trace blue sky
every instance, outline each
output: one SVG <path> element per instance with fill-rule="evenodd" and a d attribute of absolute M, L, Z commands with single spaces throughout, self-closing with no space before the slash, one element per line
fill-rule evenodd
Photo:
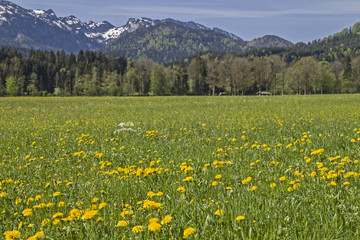
<path fill-rule="evenodd" d="M 209 27 L 217 27 L 237 35 L 245 40 L 249 40 L 269 34 L 277 35 L 293 42 L 306 42 L 325 37 L 352 25 L 360 20 L 360 0 L 220 0 L 184 0 L 180 1 L 172 0 L 130 0 L 126 1 L 118 0 L 64 0 L 60 1 L 42 0 L 9 0 L 27 9 L 53 9 L 58 17 L 63 17 L 71 15 L 75 15 L 83 21 L 101 21 L 106 20 L 116 26 L 123 26 L 130 17 L 147 17 L 155 19 L 172 18 L 183 21 L 194 21 Z"/>

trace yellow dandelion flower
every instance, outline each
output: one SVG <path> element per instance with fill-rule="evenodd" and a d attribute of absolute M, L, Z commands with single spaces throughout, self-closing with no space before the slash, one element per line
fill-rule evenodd
<path fill-rule="evenodd" d="M 35 233 L 34 237 L 38 238 L 42 236 L 43 234 L 44 236 L 44 232 L 42 231 Z"/>
<path fill-rule="evenodd" d="M 150 224 L 154 222 L 158 222 L 160 220 L 157 218 L 153 218 L 149 219 L 149 222 Z"/>
<path fill-rule="evenodd" d="M 173 218 L 169 215 L 165 216 L 163 220 L 162 219 L 161 224 L 165 224 L 169 223 L 172 219 Z"/>
<path fill-rule="evenodd" d="M 59 218 L 64 216 L 64 214 L 60 212 L 56 213 L 51 217 L 54 218 Z"/>
<path fill-rule="evenodd" d="M 212 186 L 216 186 L 220 183 L 217 181 L 213 181 L 212 184 Z"/>
<path fill-rule="evenodd" d="M 310 155 L 315 155 L 316 154 L 321 155 L 324 151 L 324 149 L 317 149 L 319 150 L 315 150 L 310 153 Z"/>
<path fill-rule="evenodd" d="M 126 216 L 130 216 L 133 215 L 133 211 L 124 210 L 121 214 L 122 217 Z"/>
<path fill-rule="evenodd" d="M 158 231 L 160 231 L 162 227 L 161 224 L 160 224 L 156 222 L 153 222 L 149 224 L 148 229 L 148 230 L 153 232 Z"/>
<path fill-rule="evenodd" d="M 132 230 L 134 233 L 138 233 L 143 231 L 143 226 L 139 225 L 135 226 L 132 228 Z"/>
<path fill-rule="evenodd" d="M 92 210 L 87 212 L 80 218 L 84 220 L 89 220 L 93 218 L 97 213 L 97 212 L 96 210 Z"/>
<path fill-rule="evenodd" d="M 52 221 L 48 218 L 46 218 L 42 220 L 42 226 L 44 226 L 51 222 Z"/>
<path fill-rule="evenodd" d="M 20 222 L 18 226 L 18 229 L 21 229 L 23 225 L 23 222 Z"/>
<path fill-rule="evenodd" d="M 186 191 L 184 187 L 180 187 L 176 190 L 179 192 L 185 193 Z"/>
<path fill-rule="evenodd" d="M 54 225 L 56 225 L 60 223 L 62 221 L 59 219 L 55 219 L 53 222 Z"/>
<path fill-rule="evenodd" d="M 196 232 L 197 231 L 193 228 L 192 227 L 185 229 L 183 235 L 183 239 L 189 238 L 188 237 Z"/>
<path fill-rule="evenodd" d="M 247 190 L 251 191 L 255 191 L 257 188 L 257 186 L 253 186 L 249 189 Z"/>
<path fill-rule="evenodd" d="M 194 180 L 193 177 L 188 177 L 182 180 L 185 182 L 192 181 Z"/>
<path fill-rule="evenodd" d="M 60 196 L 62 194 L 59 192 L 55 192 L 53 195 L 53 197 Z"/>
<path fill-rule="evenodd" d="M 107 206 L 107 203 L 103 202 L 99 204 L 98 208 L 101 209 Z"/>
<path fill-rule="evenodd" d="M 10 239 L 9 240 L 17 238 L 19 238 L 21 234 L 19 231 L 15 230 L 13 231 L 8 231 L 4 232 L 4 233 L 6 240 Z"/>
<path fill-rule="evenodd" d="M 216 210 L 214 214 L 218 216 L 224 215 L 225 214 L 225 210 L 219 209 L 217 211 Z"/>
<path fill-rule="evenodd" d="M 124 220 L 121 221 L 120 220 L 116 226 L 117 227 L 123 227 L 128 225 L 130 223 L 128 221 Z"/>
<path fill-rule="evenodd" d="M 217 175 L 216 174 L 215 179 L 221 179 L 223 177 L 221 175 Z"/>
<path fill-rule="evenodd" d="M 45 205 L 47 206 L 45 207 L 51 207 L 55 205 L 54 203 L 49 203 Z"/>
<path fill-rule="evenodd" d="M 71 211 L 70 209 L 69 216 L 69 217 L 73 218 L 77 218 L 79 220 L 81 216 L 84 212 L 84 211 L 76 209 L 72 209 Z"/>
<path fill-rule="evenodd" d="M 6 192 L 1 192 L 0 195 L 0 197 L 4 197 L 8 195 Z"/>
<path fill-rule="evenodd" d="M 32 236 L 34 239 L 37 239 L 43 236 L 45 234 L 43 233 L 45 232 L 41 231 L 34 234 L 36 235 Z"/>
<path fill-rule="evenodd" d="M 336 186 L 338 184 L 334 181 L 333 181 L 329 183 L 329 185 L 334 186 Z"/>
<path fill-rule="evenodd" d="M 95 221 L 98 222 L 103 222 L 105 220 L 101 217 L 100 217 Z"/>
<path fill-rule="evenodd" d="M 283 176 L 278 179 L 281 181 L 285 181 L 287 179 L 285 178 L 287 177 Z"/>
<path fill-rule="evenodd" d="M 26 209 L 22 211 L 23 216 L 27 217 L 25 216 L 31 216 L 33 213 L 32 209 Z"/>
<path fill-rule="evenodd" d="M 276 183 L 271 183 L 270 186 L 270 188 L 274 188 L 276 185 Z"/>
<path fill-rule="evenodd" d="M 156 196 L 157 196 L 157 194 L 151 191 L 150 190 L 147 194 L 148 197 L 152 198 Z"/>
<path fill-rule="evenodd" d="M 162 192 L 158 192 L 157 195 L 159 197 L 161 197 L 165 194 Z"/>
<path fill-rule="evenodd" d="M 44 235 L 44 232 L 42 231 L 38 232 L 35 233 L 37 234 L 33 235 L 38 238 Z"/>
<path fill-rule="evenodd" d="M 245 219 L 245 217 L 246 216 L 240 215 L 237 217 L 236 218 L 237 221 L 241 221 Z"/>
<path fill-rule="evenodd" d="M 349 185 L 351 183 L 349 182 L 344 182 L 343 185 Z"/>
<path fill-rule="evenodd" d="M 144 200 L 143 204 L 144 208 L 155 209 L 157 209 L 161 207 L 161 203 L 159 203 L 152 201 L 148 200 Z"/>

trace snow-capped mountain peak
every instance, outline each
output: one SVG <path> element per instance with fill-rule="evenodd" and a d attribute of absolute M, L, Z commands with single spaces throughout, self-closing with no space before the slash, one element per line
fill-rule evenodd
<path fill-rule="evenodd" d="M 212 30 L 196 22 L 183 22 L 172 19 L 154 20 L 146 17 L 136 18 L 130 18 L 125 25 L 118 28 L 106 21 L 100 22 L 92 22 L 94 21 L 83 22 L 73 14 L 67 17 L 57 17 L 53 10 L 40 10 L 42 9 L 31 10 L 25 9 L 8 1 L 0 0 L 0 36 L 4 35 L 8 38 L 8 42 L 19 42 L 22 46 L 24 38 L 30 41 L 29 46 L 35 43 L 39 43 L 44 44 L 50 48 L 54 47 L 68 49 L 76 49 L 80 48 L 87 49 L 97 49 L 126 34 L 131 33 L 139 29 L 149 27 L 168 22 L 174 23 L 184 27 L 198 30 Z M 237 37 L 224 31 L 214 30 L 234 38 Z M 23 36 L 20 41 L 18 36 Z"/>
<path fill-rule="evenodd" d="M 184 22 L 180 21 L 169 18 L 161 20 L 155 19 L 155 20 L 148 18 L 143 17 L 139 18 L 130 18 L 125 25 L 117 28 L 115 27 L 109 30 L 103 34 L 102 35 L 105 40 L 106 41 L 110 41 L 119 37 L 125 34 L 133 32 L 139 29 L 157 25 L 163 23 L 171 22 L 172 23 L 183 26 L 187 28 L 198 30 L 211 30 L 211 29 L 203 25 L 193 22 L 194 21 Z M 242 39 L 236 36 L 237 35 L 232 34 L 220 29 L 216 29 L 214 28 L 213 30 L 228 36 L 236 40 L 240 40 Z"/>
<path fill-rule="evenodd" d="M 60 18 L 63 22 L 70 26 L 75 25 L 82 25 L 82 22 L 76 17 L 72 15 L 67 17 L 61 18 Z"/>
<path fill-rule="evenodd" d="M 33 16 L 40 18 L 57 18 L 54 12 L 52 12 L 54 11 L 50 9 L 46 11 L 44 10 L 35 10 L 29 11 L 30 15 L 32 12 Z"/>

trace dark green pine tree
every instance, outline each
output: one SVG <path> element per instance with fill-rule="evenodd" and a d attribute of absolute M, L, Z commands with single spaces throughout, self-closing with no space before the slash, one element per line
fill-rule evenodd
<path fill-rule="evenodd" d="M 183 95 L 187 93 L 188 91 L 188 75 L 184 66 L 183 60 L 179 66 L 176 73 L 176 78 L 174 86 L 174 93 L 177 95 Z"/>
<path fill-rule="evenodd" d="M 344 68 L 342 78 L 342 85 L 341 90 L 342 88 L 343 93 L 352 93 L 356 90 L 355 89 L 353 78 L 353 74 L 351 60 L 351 58 L 348 54 L 345 59 Z"/>
<path fill-rule="evenodd" d="M 199 55 L 194 59 L 192 60 L 189 66 L 189 77 L 190 81 L 189 83 L 190 91 L 192 94 L 199 95 L 203 95 L 208 93 L 208 86 L 205 80 L 206 80 L 207 72 L 206 64 L 205 60 L 202 59 L 200 55 Z"/>

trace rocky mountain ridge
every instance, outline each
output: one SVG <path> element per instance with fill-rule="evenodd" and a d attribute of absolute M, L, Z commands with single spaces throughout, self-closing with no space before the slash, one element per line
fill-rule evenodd
<path fill-rule="evenodd" d="M 0 0 L 0 46 L 38 49 L 47 50 L 63 50 L 67 52 L 77 52 L 81 49 L 86 50 L 91 50 L 110 49 L 108 45 L 121 39 L 128 42 L 125 37 L 131 33 L 135 33 L 141 29 L 145 29 L 141 34 L 145 31 L 150 31 L 155 30 L 154 26 L 158 26 L 168 24 L 190 30 L 192 36 L 198 34 L 198 39 L 203 39 L 199 46 L 194 45 L 190 52 L 194 53 L 202 51 L 216 51 L 224 46 L 217 46 L 211 42 L 215 38 L 217 43 L 221 42 L 229 42 L 233 41 L 230 48 L 224 50 L 227 52 L 237 48 L 232 45 L 240 44 L 241 49 L 264 47 L 287 47 L 293 44 L 278 37 L 274 36 L 270 38 L 266 36 L 250 42 L 245 41 L 236 35 L 218 28 L 209 28 L 203 25 L 191 21 L 187 22 L 180 21 L 169 18 L 160 20 L 147 18 L 130 18 L 124 26 L 117 27 L 106 21 L 98 22 L 89 21 L 84 23 L 77 17 L 72 15 L 67 17 L 57 17 L 53 10 L 28 10 L 8 1 Z M 155 38 L 163 36 L 156 36 L 149 32 L 145 33 Z M 167 30 L 171 31 L 175 31 L 180 28 L 175 27 Z M 209 48 L 204 48 L 201 46 L 214 46 Z M 206 31 L 206 39 L 202 36 Z M 182 37 L 178 34 L 174 35 Z"/>

